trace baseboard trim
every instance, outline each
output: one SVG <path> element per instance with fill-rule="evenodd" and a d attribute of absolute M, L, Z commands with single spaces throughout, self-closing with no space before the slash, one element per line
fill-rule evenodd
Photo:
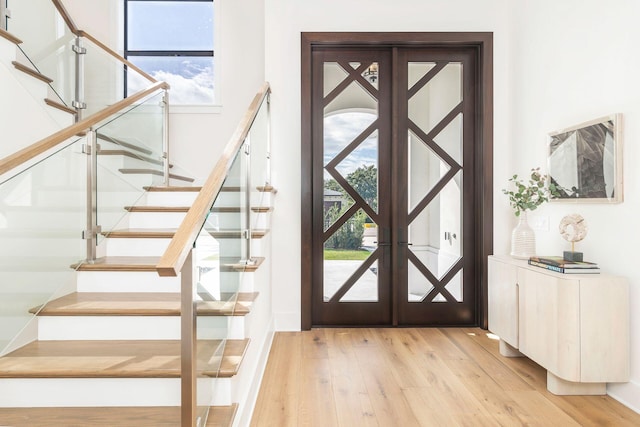
<path fill-rule="evenodd" d="M 632 380 L 627 383 L 622 383 L 608 384 L 607 389 L 607 394 L 611 397 L 632 410 L 640 414 L 640 383 Z"/>
<path fill-rule="evenodd" d="M 253 379 L 246 395 L 243 400 L 244 404 L 240 406 L 239 413 L 236 415 L 234 425 L 239 426 L 249 426 L 255 406 L 268 360 L 272 344 L 275 331 L 275 318 L 272 316 L 269 322 L 266 334 L 261 344 L 259 356 L 256 364 L 256 368 L 252 375 Z"/>
<path fill-rule="evenodd" d="M 298 311 L 293 313 L 275 313 L 275 331 L 280 332 L 301 331 L 301 315 Z"/>

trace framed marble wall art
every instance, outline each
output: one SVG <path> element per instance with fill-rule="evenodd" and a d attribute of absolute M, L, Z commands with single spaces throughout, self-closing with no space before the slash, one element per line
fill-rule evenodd
<path fill-rule="evenodd" d="M 559 196 L 555 197 L 555 201 L 575 201 L 613 203 L 623 202 L 622 158 L 622 119 L 621 114 L 613 114 L 551 133 L 548 149 L 548 170 L 550 181 L 558 187 Z"/>

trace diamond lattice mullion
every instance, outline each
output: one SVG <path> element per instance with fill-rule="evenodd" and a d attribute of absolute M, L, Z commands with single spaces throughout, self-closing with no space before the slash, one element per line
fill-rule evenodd
<path fill-rule="evenodd" d="M 352 67 L 345 68 L 344 64 L 339 62 L 338 64 L 342 67 L 345 72 L 348 73 L 342 81 L 324 98 L 323 103 L 323 108 L 330 104 L 334 100 L 339 96 L 341 92 L 345 90 L 351 83 L 353 80 L 353 76 L 352 78 L 351 73 Z"/>
<path fill-rule="evenodd" d="M 415 124 L 412 120 L 408 119 L 408 129 L 410 130 L 420 139 L 446 163 L 452 167 L 456 166 L 461 167 L 451 156 L 434 141 L 434 138 L 455 119 L 462 110 L 462 102 L 444 117 L 429 133 L 425 133 L 419 126 Z"/>
<path fill-rule="evenodd" d="M 459 271 L 462 267 L 462 259 L 459 259 L 451 268 L 439 283 L 444 284 L 443 288 L 433 289 L 423 298 L 421 302 L 427 301 L 432 302 L 438 294 L 442 294 L 446 301 L 452 303 L 458 303 L 457 299 L 445 288 L 449 282 Z"/>
<path fill-rule="evenodd" d="M 444 68 L 449 62 L 436 62 L 436 66 L 431 69 L 419 80 L 409 89 L 408 94 L 408 99 L 410 99 Z"/>
<path fill-rule="evenodd" d="M 380 248 L 376 248 L 369 256 L 347 280 L 333 295 L 327 303 L 333 303 L 337 302 L 354 286 L 357 281 L 379 257 Z"/>
<path fill-rule="evenodd" d="M 378 125 L 378 119 L 377 119 L 369 126 L 357 137 L 350 143 L 339 153 L 331 160 L 330 160 L 325 167 L 329 167 L 334 168 L 341 162 L 350 154 L 377 129 Z"/>
<path fill-rule="evenodd" d="M 457 163 L 456 165 L 451 167 L 447 173 L 439 180 L 427 194 L 415 207 L 411 212 L 408 217 L 408 221 L 409 223 L 413 222 L 416 218 L 428 205 L 438 194 L 444 187 L 448 182 L 452 180 L 461 168 Z"/>
<path fill-rule="evenodd" d="M 432 140 L 445 128 L 460 114 L 463 112 L 463 100 L 458 105 L 451 110 L 436 126 L 428 132 L 427 137 Z"/>
<path fill-rule="evenodd" d="M 451 277 L 447 278 L 448 274 L 440 282 L 431 272 L 417 257 L 410 249 L 408 252 L 409 259 L 416 268 L 427 278 L 434 288 L 421 301 L 433 302 L 432 301 L 438 293 L 442 294 L 445 299 L 449 302 L 458 302 L 445 287 Z M 461 260 L 449 271 L 453 271 L 460 263 L 461 266 Z"/>
<path fill-rule="evenodd" d="M 329 173 L 338 183 L 352 198 L 357 206 L 363 209 L 367 214 L 374 222 L 379 223 L 379 218 L 377 213 L 373 211 L 373 210 L 360 195 L 346 180 L 333 166 L 326 165 L 325 168 Z"/>
<path fill-rule="evenodd" d="M 360 205 L 359 207 L 357 203 L 353 205 L 338 218 L 324 233 L 323 238 L 323 244 L 343 225 L 360 209 Z"/>
<path fill-rule="evenodd" d="M 377 101 L 378 99 L 378 90 L 367 80 L 361 75 L 371 64 L 364 63 L 355 69 L 351 66 L 349 70 L 345 69 L 346 62 L 338 61 L 338 64 L 349 73 L 351 78 L 355 81 L 359 83 L 362 88 L 369 92 Z"/>

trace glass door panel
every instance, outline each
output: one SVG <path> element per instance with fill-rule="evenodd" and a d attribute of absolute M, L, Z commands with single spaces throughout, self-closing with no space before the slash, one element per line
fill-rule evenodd
<path fill-rule="evenodd" d="M 471 80 L 473 67 L 469 60 L 470 55 L 462 50 L 447 53 L 435 50 L 406 50 L 400 54 L 402 87 L 408 88 L 399 95 L 402 111 L 406 111 L 406 116 L 401 120 L 400 139 L 407 144 L 399 150 L 404 158 L 400 160 L 399 172 L 407 190 L 401 197 L 406 197 L 406 212 L 399 215 L 400 236 L 407 236 L 406 244 L 402 238 L 399 259 L 406 264 L 400 276 L 399 324 L 470 324 L 474 323 L 473 281 L 468 282 L 469 291 L 465 287 L 465 277 L 472 273 L 465 268 L 471 258 L 467 252 L 473 249 L 473 233 L 465 233 L 465 221 L 469 224 L 473 187 L 463 179 L 472 169 L 473 162 L 465 165 L 464 158 L 472 158 L 472 134 L 465 135 L 465 129 L 473 129 L 473 91 L 465 90 L 465 85 Z"/>
<path fill-rule="evenodd" d="M 389 121 L 390 101 L 388 97 L 381 103 L 381 92 L 388 93 L 390 86 L 389 81 L 390 61 L 390 54 L 372 51 L 353 55 L 348 53 L 326 52 L 317 53 L 322 59 L 315 69 L 322 73 L 322 86 L 317 88 L 318 96 L 315 120 L 319 143 L 318 154 L 322 161 L 321 175 L 317 174 L 315 188 L 322 190 L 322 204 L 315 209 L 322 211 L 323 227 L 315 247 L 316 259 L 321 260 L 321 273 L 316 276 L 320 283 L 314 287 L 314 310 L 325 324 L 352 324 L 353 318 L 352 312 L 365 313 L 365 323 L 388 323 L 390 310 L 388 280 L 379 278 L 388 276 L 388 262 L 390 250 L 388 223 L 389 212 L 380 210 L 378 201 L 387 187 L 381 189 L 380 168 L 388 168 Z M 383 226 L 388 241 L 378 241 Z M 381 277 L 380 270 L 387 271 Z"/>

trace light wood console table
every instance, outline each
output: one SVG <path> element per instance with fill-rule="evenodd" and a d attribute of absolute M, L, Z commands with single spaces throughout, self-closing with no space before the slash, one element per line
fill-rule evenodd
<path fill-rule="evenodd" d="M 628 285 L 626 278 L 604 274 L 563 274 L 528 265 L 526 261 L 513 259 L 507 256 L 489 256 L 489 310 L 488 314 L 489 330 L 500 337 L 500 352 L 505 357 L 527 356 L 547 370 L 547 389 L 557 395 L 595 395 L 606 394 L 606 382 L 627 382 L 629 378 L 629 318 Z"/>

